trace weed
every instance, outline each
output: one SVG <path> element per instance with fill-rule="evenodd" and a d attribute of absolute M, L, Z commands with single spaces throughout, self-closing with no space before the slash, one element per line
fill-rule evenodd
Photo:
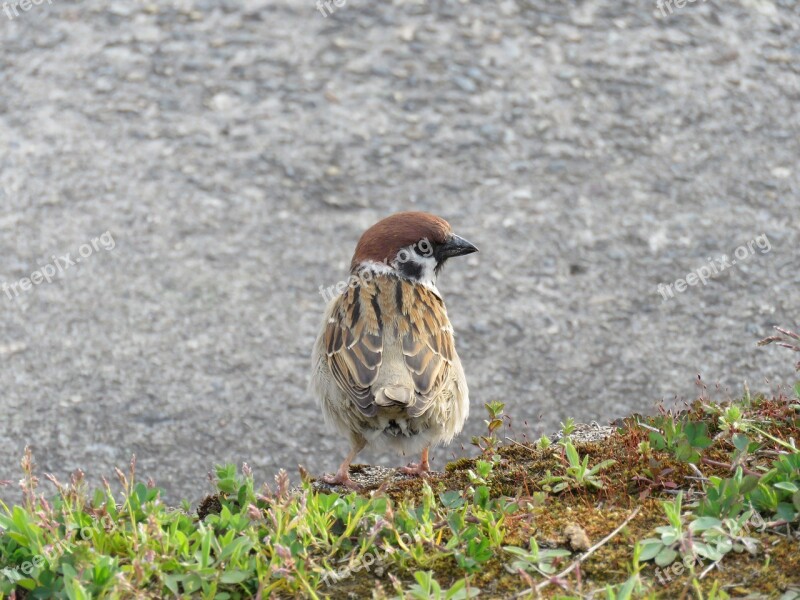
<path fill-rule="evenodd" d="M 413 584 L 409 590 L 409 594 L 410 598 L 418 600 L 462 600 L 478 596 L 480 592 L 478 588 L 467 589 L 465 580 L 458 580 L 448 589 L 443 591 L 439 583 L 435 580 L 432 572 L 428 571 L 426 572 L 417 572 L 413 575 L 417 583 Z M 406 597 L 403 593 L 400 586 L 398 598 L 402 599 Z"/>
<path fill-rule="evenodd" d="M 503 425 L 503 417 L 504 403 L 495 401 L 484 404 L 489 415 L 489 419 L 484 421 L 487 427 L 487 435 L 483 436 L 477 436 L 472 438 L 472 444 L 478 447 L 484 456 L 492 456 L 496 455 L 499 441 L 495 432 Z"/>
<path fill-rule="evenodd" d="M 588 464 L 589 454 L 585 454 L 582 461 L 572 442 L 565 438 L 564 449 L 569 465 L 566 469 L 564 475 L 554 476 L 548 471 L 547 475 L 542 481 L 543 485 L 549 487 L 554 484 L 550 489 L 554 493 L 559 493 L 565 490 L 575 488 L 589 488 L 602 489 L 604 485 L 598 474 L 617 462 L 612 459 L 604 460 L 590 468 Z"/>
<path fill-rule="evenodd" d="M 535 538 L 531 537 L 529 541 L 529 550 L 525 550 L 521 548 L 512 546 L 505 546 L 504 550 L 515 556 L 517 558 L 511 562 L 509 567 L 513 573 L 520 570 L 530 572 L 537 572 L 541 575 L 548 576 L 556 572 L 556 568 L 557 560 L 571 555 L 570 551 L 559 549 L 549 549 L 541 550 L 538 545 Z"/>

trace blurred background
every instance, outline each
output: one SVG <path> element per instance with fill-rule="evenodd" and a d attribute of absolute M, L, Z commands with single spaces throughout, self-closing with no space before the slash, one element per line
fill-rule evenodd
<path fill-rule="evenodd" d="M 178 0 L 174 2 L 45 0 L 38 5 L 3 5 L 0 29 L 0 285 L 0 327 L 0 479 L 18 481 L 24 445 L 31 444 L 39 469 L 63 477 L 80 467 L 94 483 L 137 455 L 139 473 L 166 488 L 168 501 L 199 500 L 209 488 L 204 475 L 217 463 L 247 461 L 261 480 L 286 467 L 296 482 L 298 462 L 316 474 L 336 468 L 347 443 L 327 430 L 307 387 L 311 347 L 325 307 L 319 289 L 344 279 L 358 235 L 375 221 L 398 210 L 428 210 L 444 217 L 482 252 L 448 265 L 440 279 L 471 390 L 472 414 L 466 431 L 451 447 L 434 452 L 434 468 L 470 450 L 470 437 L 484 430 L 484 402 L 503 400 L 516 436 L 552 433 L 565 418 L 603 422 L 696 398 L 698 373 L 715 399 L 739 395 L 746 380 L 753 391 L 774 391 L 794 381 L 793 362 L 779 349 L 755 347 L 775 324 L 797 327 L 800 302 L 800 8 L 794 0 L 712 0 L 659 9 L 654 1 L 599 0 L 470 2 L 349 0 L 318 9 L 313 0 Z M 750 244 L 735 265 L 666 299 L 657 286 L 670 284 Z M 399 466 L 403 458 L 364 452 L 359 461 Z M 51 282 L 22 282 L 47 266 L 61 267 Z M 16 485 L 0 488 L 2 499 L 17 498 Z M 115 243 L 91 245 L 106 232 Z"/>

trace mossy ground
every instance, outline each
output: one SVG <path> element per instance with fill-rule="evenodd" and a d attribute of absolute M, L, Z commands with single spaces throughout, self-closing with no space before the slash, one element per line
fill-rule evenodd
<path fill-rule="evenodd" d="M 119 472 L 124 502 L 117 502 L 109 486 L 90 495 L 78 474 L 67 486 L 54 481 L 59 495 L 48 502 L 36 489 L 38 484 L 30 455 L 23 460 L 25 504 L 9 508 L 0 504 L 0 598 L 126 598 L 130 597 L 275 598 L 459 598 L 479 589 L 481 598 L 546 597 L 787 597 L 800 585 L 798 530 L 800 507 L 800 464 L 779 483 L 783 491 L 799 487 L 793 505 L 742 499 L 760 506 L 762 525 L 749 527 L 746 533 L 757 541 L 757 553 L 726 551 L 717 563 L 692 552 L 690 535 L 678 561 L 658 569 L 651 561 L 634 561 L 634 549 L 667 523 L 664 506 L 679 494 L 685 503 L 679 518 L 690 526 L 715 477 L 726 480 L 744 472 L 764 478 L 778 458 L 798 455 L 793 441 L 800 439 L 800 389 L 798 399 L 757 397 L 723 405 L 700 399 L 681 413 L 629 417 L 597 437 L 566 437 L 558 443 L 501 441 L 490 432 L 479 443 L 484 453 L 477 459 L 459 459 L 425 480 L 390 473 L 355 493 L 327 489 L 306 476 L 301 488 L 292 489 L 285 474 L 277 479 L 277 490 L 257 490 L 248 468 L 218 467 L 218 493 L 205 499 L 196 509 L 173 510 L 161 503 L 158 489 L 136 482 L 134 464 L 127 476 Z M 568 555 L 513 568 L 511 546 L 527 552 L 532 538 L 542 552 L 566 549 Z M 588 468 L 610 461 L 592 477 L 560 479 L 584 459 Z M 354 465 L 353 478 L 377 472 L 374 467 Z M 442 594 L 420 583 L 424 576 L 434 579 Z M 42 554 L 48 559 L 24 571 Z M 606 541 L 596 545 L 627 521 L 626 525 Z M 574 566 L 563 578 L 552 576 Z M 671 425 L 683 433 L 669 434 Z"/>
<path fill-rule="evenodd" d="M 616 462 L 602 473 L 604 487 L 595 491 L 583 488 L 552 495 L 541 481 L 546 473 L 565 469 L 564 447 L 554 444 L 542 450 L 533 444 L 512 443 L 496 449 L 501 459 L 494 470 L 490 488 L 493 496 L 508 496 L 529 505 L 529 509 L 506 520 L 505 544 L 523 546 L 534 535 L 541 547 L 571 549 L 565 530 L 571 525 L 579 525 L 593 543 L 606 537 L 638 506 L 639 513 L 614 537 L 581 564 L 579 579 L 573 575 L 564 587 L 550 585 L 539 593 L 546 598 L 570 593 L 580 595 L 624 582 L 631 573 L 631 550 L 637 541 L 652 536 L 653 530 L 665 522 L 661 500 L 672 498 L 679 489 L 690 495 L 701 495 L 703 489 L 696 475 L 730 477 L 731 436 L 721 431 L 715 418 L 710 417 L 707 403 L 699 401 L 673 418 L 707 423 L 713 443 L 703 451 L 700 464 L 695 468 L 668 451 L 651 449 L 645 456 L 638 446 L 648 440 L 649 430 L 639 424 L 653 424 L 653 417 L 631 416 L 604 440 L 575 444 L 581 456 L 589 455 L 593 464 L 609 459 Z M 698 576 L 712 561 L 700 559 L 689 568 L 659 569 L 649 562 L 640 574 L 649 585 L 648 593 L 662 598 L 695 597 L 716 587 L 735 597 L 777 597 L 800 584 L 800 540 L 796 523 L 782 527 L 750 531 L 759 543 L 760 552 L 756 555 L 732 552 L 698 580 Z M 381 491 L 396 502 L 420 502 L 425 483 L 438 492 L 463 489 L 470 486 L 469 472 L 476 470 L 476 459 L 463 458 L 447 464 L 444 471 L 425 481 L 411 479 L 393 482 Z M 782 439 L 800 440 L 797 406 L 784 397 L 759 398 L 753 403 L 753 413 L 769 433 Z M 507 559 L 501 555 L 487 562 L 469 581 L 490 597 L 503 598 L 515 596 L 525 589 L 519 575 L 506 568 Z M 375 587 L 392 588 L 388 576 L 362 571 L 340 586 L 328 589 L 332 597 L 371 595 Z M 465 577 L 453 560 L 444 560 L 431 567 L 438 581 L 445 586 Z M 770 453 L 754 455 L 747 468 L 769 467 Z"/>

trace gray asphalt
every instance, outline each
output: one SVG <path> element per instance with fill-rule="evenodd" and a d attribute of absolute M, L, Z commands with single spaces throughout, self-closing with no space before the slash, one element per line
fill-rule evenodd
<path fill-rule="evenodd" d="M 771 391 L 796 380 L 789 352 L 754 346 L 776 324 L 797 326 L 800 301 L 800 7 L 792 0 L 697 1 L 662 17 L 653 3 L 621 0 L 461 2 L 349 1 L 324 18 L 311 1 L 53 2 L 0 17 L 0 281 L 18 288 L 0 295 L 0 479 L 17 480 L 24 445 L 32 445 L 40 470 L 64 476 L 79 467 L 95 482 L 137 454 L 140 473 L 166 488 L 169 501 L 200 498 L 209 488 L 205 475 L 217 463 L 247 461 L 262 480 L 300 463 L 313 472 L 334 469 L 347 447 L 327 430 L 306 388 L 310 349 L 325 305 L 317 290 L 343 279 L 358 235 L 378 218 L 402 209 L 424 209 L 442 215 L 482 251 L 448 266 L 440 280 L 472 392 L 473 416 L 458 443 L 436 453 L 434 467 L 470 449 L 469 437 L 483 430 L 482 403 L 501 399 L 519 437 L 553 431 L 564 418 L 600 422 L 696 397 L 698 372 L 715 398 L 737 396 L 745 380 L 753 390 Z M 741 260 L 678 294 L 674 284 L 742 246 Z M 41 268 L 81 257 L 81 261 L 24 292 L 19 282 Z M 398 457 L 366 452 L 361 461 L 399 465 Z M 673 284 L 673 298 L 663 299 L 658 284 Z M 16 499 L 15 487 L 5 487 L 0 498 Z"/>

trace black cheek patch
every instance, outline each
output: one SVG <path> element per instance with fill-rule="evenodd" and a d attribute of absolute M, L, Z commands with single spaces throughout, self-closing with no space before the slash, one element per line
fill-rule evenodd
<path fill-rule="evenodd" d="M 413 280 L 417 281 L 422 277 L 423 266 L 413 261 L 409 260 L 410 261 L 403 262 L 399 264 L 399 271 L 406 277 Z"/>

